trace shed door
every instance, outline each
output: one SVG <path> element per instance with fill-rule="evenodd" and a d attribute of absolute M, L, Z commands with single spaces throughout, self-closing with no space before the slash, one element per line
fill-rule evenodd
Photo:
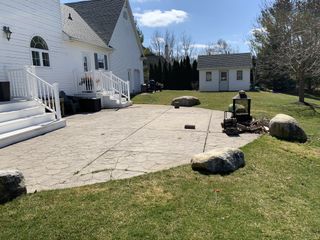
<path fill-rule="evenodd" d="M 220 71 L 219 89 L 221 91 L 229 91 L 229 76 L 228 71 Z"/>

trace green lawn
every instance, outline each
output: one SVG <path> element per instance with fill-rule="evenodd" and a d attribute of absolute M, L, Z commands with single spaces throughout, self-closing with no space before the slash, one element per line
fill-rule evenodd
<path fill-rule="evenodd" d="M 296 103 L 297 98 L 289 95 L 265 93 L 248 93 L 253 99 L 253 112 L 255 116 L 272 116 L 280 112 L 289 114 L 297 118 L 310 136 L 310 140 L 306 144 L 290 143 L 277 140 L 268 136 L 264 136 L 243 148 L 246 158 L 246 167 L 228 176 L 208 176 L 193 172 L 189 165 L 161 172 L 126 180 L 114 181 L 96 185 L 64 190 L 42 192 L 25 196 L 4 205 L 0 205 L 0 239 L 204 239 L 320 239 L 320 115 L 309 107 Z M 132 100 L 136 103 L 169 104 L 172 98 L 181 95 L 194 95 L 199 97 L 202 103 L 201 107 L 224 110 L 235 93 L 208 93 L 165 91 L 161 93 L 137 96 Z M 320 101 L 308 99 L 308 102 L 320 106 Z"/>

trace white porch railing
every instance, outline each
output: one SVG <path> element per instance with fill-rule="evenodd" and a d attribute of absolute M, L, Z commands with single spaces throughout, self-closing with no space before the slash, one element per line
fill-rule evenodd
<path fill-rule="evenodd" d="M 23 98 L 35 100 L 43 106 L 49 111 L 55 114 L 57 120 L 61 120 L 61 113 L 60 104 L 58 83 L 50 84 L 45 81 L 36 75 L 33 67 L 25 67 L 24 69 L 20 69 L 8 70 L 7 72 L 10 83 L 11 98 Z"/>
<path fill-rule="evenodd" d="M 75 73 L 75 81 L 76 89 L 78 93 L 99 93 L 105 92 L 110 95 L 114 97 L 118 97 L 120 103 L 124 97 L 127 101 L 130 101 L 130 86 L 128 81 L 125 81 L 115 75 L 110 71 L 97 70 L 95 71 L 91 71 L 80 74 Z"/>

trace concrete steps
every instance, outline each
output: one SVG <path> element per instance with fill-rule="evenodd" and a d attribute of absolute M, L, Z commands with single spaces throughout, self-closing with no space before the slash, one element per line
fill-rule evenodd
<path fill-rule="evenodd" d="M 119 95 L 102 95 L 101 99 L 102 107 L 103 108 L 124 108 L 132 105 L 132 102 L 127 100 L 126 98 L 121 98 L 121 102 L 119 99 Z"/>
<path fill-rule="evenodd" d="M 61 120 L 57 121 L 53 113 L 46 113 L 45 108 L 35 101 L 19 100 L 18 101 L 4 102 L 0 103 L 0 148 L 7 146 L 14 143 L 18 142 L 61 128 L 65 126 L 66 124 L 65 120 Z"/>
<path fill-rule="evenodd" d="M 0 124 L 4 122 L 6 122 L 17 119 L 24 118 L 31 116 L 44 114 L 45 113 L 45 109 L 43 107 L 39 106 L 32 106 L 34 107 L 30 107 L 23 109 L 19 110 L 15 110 L 6 112 L 0 112 Z"/>

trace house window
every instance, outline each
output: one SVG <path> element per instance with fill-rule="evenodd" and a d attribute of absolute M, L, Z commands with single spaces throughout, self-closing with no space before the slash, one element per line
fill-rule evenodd
<path fill-rule="evenodd" d="M 206 81 L 212 81 L 212 72 L 206 72 Z"/>
<path fill-rule="evenodd" d="M 101 69 L 108 70 L 108 60 L 107 55 L 99 54 L 95 53 L 94 55 L 95 59 L 95 69 Z"/>
<path fill-rule="evenodd" d="M 105 69 L 104 55 L 98 54 L 98 68 L 101 69 Z"/>
<path fill-rule="evenodd" d="M 36 66 L 41 66 L 41 62 L 40 55 L 38 51 L 32 51 L 32 57 L 33 65 Z"/>
<path fill-rule="evenodd" d="M 238 70 L 237 73 L 237 80 L 243 80 L 243 71 L 242 70 Z"/>
<path fill-rule="evenodd" d="M 35 67 L 36 66 L 50 67 L 49 50 L 47 44 L 44 40 L 44 39 L 38 36 L 35 36 L 31 41 L 30 45 L 32 58 L 32 63 Z"/>
<path fill-rule="evenodd" d="M 86 72 L 88 72 L 88 59 L 85 55 L 83 59 L 83 65 L 85 73 Z"/>
<path fill-rule="evenodd" d="M 47 52 L 42 52 L 42 60 L 43 66 L 48 67 L 50 66 L 49 55 Z"/>

